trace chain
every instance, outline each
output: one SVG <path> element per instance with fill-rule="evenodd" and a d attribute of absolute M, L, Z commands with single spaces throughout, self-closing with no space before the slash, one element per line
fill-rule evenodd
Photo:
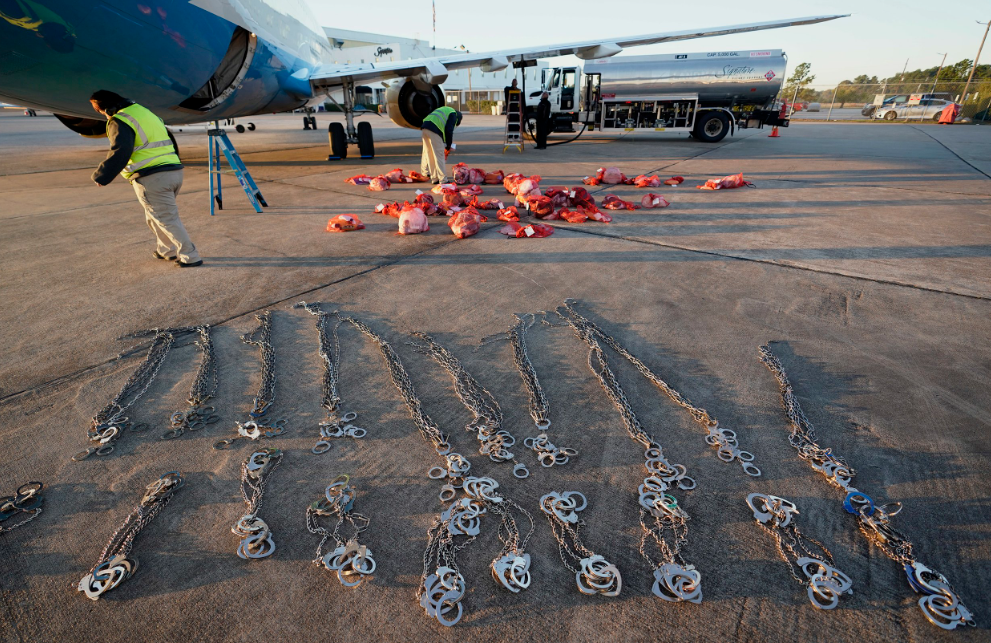
<path fill-rule="evenodd" d="M 565 300 L 564 307 L 568 316 L 558 311 L 559 315 L 567 320 L 572 319 L 579 321 L 584 328 L 633 364 L 642 375 L 656 386 L 675 403 L 688 411 L 692 417 L 707 433 L 705 440 L 711 446 L 717 449 L 717 457 L 724 462 L 738 461 L 746 474 L 755 477 L 760 476 L 760 469 L 752 463 L 755 457 L 752 453 L 740 449 L 735 431 L 719 427 L 718 421 L 704 409 L 695 405 L 647 367 L 646 364 L 626 350 L 616 339 L 610 336 L 594 323 L 583 316 L 575 309 L 573 300 Z"/>
<path fill-rule="evenodd" d="M 254 316 L 260 325 L 252 332 L 241 336 L 241 341 L 249 345 L 257 346 L 259 350 L 261 370 L 261 382 L 253 401 L 253 407 L 246 422 L 236 422 L 236 436 L 214 443 L 214 449 L 227 449 L 238 440 L 245 439 L 256 440 L 275 437 L 284 433 L 287 419 L 272 420 L 264 417 L 274 403 L 276 387 L 275 360 L 275 352 L 272 340 L 272 311 L 267 310 Z"/>
<path fill-rule="evenodd" d="M 560 558 L 568 570 L 575 574 L 577 586 L 580 592 L 587 595 L 600 594 L 607 596 L 618 596 L 621 590 L 622 582 L 619 570 L 602 556 L 595 554 L 584 545 L 580 537 L 579 530 L 585 523 L 578 517 L 579 513 L 587 507 L 587 500 L 584 495 L 576 491 L 555 492 L 541 496 L 540 507 L 548 519 L 552 533 L 558 545 Z"/>
<path fill-rule="evenodd" d="M 191 331 L 191 328 L 154 329 L 125 336 L 126 339 L 154 335 L 152 343 L 148 349 L 144 360 L 130 376 L 116 396 L 92 418 L 87 435 L 90 441 L 96 444 L 71 457 L 73 461 L 82 461 L 91 455 L 106 456 L 113 452 L 115 443 L 123 434 L 126 429 L 137 433 L 150 427 L 147 423 L 132 423 L 125 414 L 147 391 L 160 369 L 175 342 L 176 335 Z"/>
<path fill-rule="evenodd" d="M 565 464 L 579 453 L 574 449 L 557 447 L 548 439 L 547 430 L 551 424 L 549 417 L 549 403 L 540 383 L 528 352 L 526 341 L 526 333 L 533 325 L 536 318 L 533 314 L 523 316 L 514 315 L 516 320 L 507 333 L 514 352 L 514 361 L 529 395 L 530 413 L 538 432 L 537 436 L 524 439 L 524 445 L 535 452 L 541 465 L 547 467 Z"/>
<path fill-rule="evenodd" d="M 43 497 L 42 492 L 44 485 L 40 482 L 28 482 L 18 488 L 13 496 L 0 497 L 0 534 L 11 531 L 30 522 L 39 516 L 42 512 Z M 19 522 L 5 526 L 4 522 L 24 513 L 28 516 Z"/>
<path fill-rule="evenodd" d="M 319 340 L 319 354 L 324 364 L 321 404 L 327 411 L 327 418 L 319 424 L 319 437 L 311 451 L 317 455 L 331 450 L 331 439 L 343 437 L 362 438 L 367 434 L 366 430 L 350 423 L 357 418 L 357 413 L 351 412 L 339 414 L 341 398 L 338 392 L 339 364 L 341 354 L 338 330 L 343 321 L 339 320 L 331 327 L 330 320 L 336 313 L 329 313 L 322 310 L 320 303 L 307 303 L 301 300 L 292 308 L 303 308 L 309 313 L 317 317 L 316 324 Z"/>
<path fill-rule="evenodd" d="M 350 484 L 350 476 L 342 475 L 334 479 L 326 489 L 323 497 L 314 502 L 307 508 L 306 523 L 308 532 L 323 536 L 317 548 L 314 563 L 336 573 L 339 580 L 344 587 L 355 587 L 375 571 L 376 565 L 370 549 L 358 542 L 358 536 L 368 528 L 370 521 L 366 516 L 352 511 L 357 492 Z M 320 524 L 320 517 L 336 516 L 337 520 L 333 530 L 329 530 Z M 332 551 L 324 554 L 323 549 L 324 545 L 329 538 L 333 538 L 337 547 Z M 346 541 L 340 534 L 341 528 L 346 524 L 350 525 L 352 534 Z"/>
<path fill-rule="evenodd" d="M 445 459 L 445 466 L 435 466 L 428 470 L 427 474 L 430 479 L 446 480 L 439 497 L 443 503 L 455 498 L 457 489 L 463 485 L 464 478 L 471 468 L 471 464 L 465 456 L 452 451 L 448 438 L 424 411 L 411 380 L 399 356 L 392 346 L 362 321 L 349 316 L 341 316 L 341 321 L 349 323 L 372 340 L 380 349 L 389 369 L 392 380 L 401 395 L 420 434 L 432 444 L 437 454 Z"/>
<path fill-rule="evenodd" d="M 215 397 L 218 385 L 218 378 L 215 352 L 209 325 L 202 325 L 190 329 L 200 336 L 195 343 L 201 354 L 200 363 L 191 385 L 187 400 L 190 410 L 176 411 L 170 417 L 171 429 L 161 436 L 164 441 L 177 438 L 187 431 L 197 431 L 220 420 L 220 416 L 214 413 L 216 407 L 204 406 L 207 401 Z"/>
<path fill-rule="evenodd" d="M 243 559 L 258 559 L 267 557 L 274 553 L 276 547 L 270 528 L 258 515 L 266 487 L 271 474 L 281 463 L 284 454 L 280 449 L 267 448 L 254 451 L 241 466 L 241 491 L 247 512 L 236 522 L 231 531 L 241 539 L 237 549 L 237 555 Z"/>
<path fill-rule="evenodd" d="M 466 477 L 463 486 L 465 497 L 453 502 L 427 530 L 428 544 L 424 553 L 421 580 L 416 596 L 428 616 L 449 627 L 454 625 L 462 618 L 463 608 L 460 602 L 466 591 L 465 581 L 457 563 L 457 554 L 475 540 L 481 531 L 481 516 L 491 513 L 500 517 L 498 535 L 503 545 L 500 555 L 491 561 L 490 567 L 494 580 L 504 588 L 516 594 L 530 585 L 530 556 L 524 550 L 534 530 L 534 522 L 531 514 L 498 491 L 499 484 L 490 477 Z M 521 537 L 514 511 L 526 517 L 530 525 L 527 534 Z"/>
<path fill-rule="evenodd" d="M 814 607 L 824 610 L 835 609 L 842 594 L 852 594 L 852 581 L 848 576 L 835 568 L 832 554 L 821 542 L 801 534 L 793 519 L 799 512 L 795 504 L 785 499 L 770 495 L 751 493 L 746 500 L 753 513 L 758 525 L 775 539 L 780 557 L 788 564 L 791 576 L 799 583 L 807 587 L 808 595 Z M 801 572 L 805 577 L 800 577 L 797 572 Z"/>
<path fill-rule="evenodd" d="M 134 574 L 138 568 L 137 560 L 129 557 L 136 537 L 169 503 L 175 491 L 183 485 L 184 481 L 179 472 L 172 471 L 165 474 L 147 486 L 145 494 L 140 503 L 111 537 L 101 553 L 96 565 L 78 583 L 77 590 L 83 592 L 86 597 L 96 601 L 103 594 L 115 588 Z"/>
<path fill-rule="evenodd" d="M 639 551 L 653 569 L 655 580 L 651 591 L 660 598 L 672 602 L 686 601 L 696 603 L 702 602 L 701 576 L 694 566 L 686 563 L 680 554 L 687 541 L 689 515 L 680 506 L 673 493 L 675 488 L 687 491 L 695 488 L 696 484 L 682 464 L 673 464 L 664 456 L 662 448 L 651 435 L 644 430 L 608 362 L 591 323 L 579 315 L 560 315 L 572 328 L 578 338 L 589 346 L 588 366 L 620 413 L 630 437 L 645 449 L 645 467 L 647 474 L 639 488 L 640 522 L 643 531 Z M 654 542 L 660 554 L 660 561 L 656 562 L 647 552 L 648 542 Z M 647 513 L 652 516 L 652 524 L 648 526 Z"/>
<path fill-rule="evenodd" d="M 515 437 L 508 431 L 503 428 L 503 417 L 500 407 L 492 394 L 477 382 L 454 355 L 425 333 L 416 332 L 412 334 L 426 342 L 426 346 L 410 343 L 415 350 L 431 357 L 441 365 L 452 377 L 458 397 L 473 416 L 473 420 L 466 425 L 466 430 L 475 433 L 480 444 L 479 453 L 488 456 L 493 462 L 510 462 L 514 464 L 513 473 L 515 477 L 523 479 L 529 476 L 529 471 L 523 463 L 517 461 L 514 454 L 507 449 L 515 444 Z"/>
<path fill-rule="evenodd" d="M 975 625 L 972 614 L 962 603 L 947 579 L 941 574 L 915 560 L 911 541 L 891 525 L 891 519 L 903 509 L 901 503 L 877 505 L 869 495 L 851 485 L 855 472 L 843 460 L 818 444 L 815 429 L 802 410 L 781 363 L 771 350 L 769 344 L 759 346 L 759 358 L 777 380 L 783 405 L 792 430 L 789 441 L 802 459 L 806 460 L 813 469 L 821 473 L 832 484 L 845 492 L 844 509 L 858 518 L 858 527 L 867 539 L 881 549 L 888 557 L 902 565 L 910 585 L 915 592 L 924 595 L 918 601 L 921 609 L 928 620 L 939 627 L 950 630 L 962 625 Z"/>

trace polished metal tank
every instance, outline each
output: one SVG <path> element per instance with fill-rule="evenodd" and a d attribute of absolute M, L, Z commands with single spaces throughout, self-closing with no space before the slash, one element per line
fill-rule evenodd
<path fill-rule="evenodd" d="M 778 94 L 785 75 L 787 57 L 782 50 L 741 50 L 737 51 L 709 52 L 639 56 L 622 56 L 586 61 L 584 68 L 585 74 L 594 73 L 601 74 L 601 96 L 602 100 L 698 93 L 700 104 L 707 106 L 751 105 L 766 106 Z"/>

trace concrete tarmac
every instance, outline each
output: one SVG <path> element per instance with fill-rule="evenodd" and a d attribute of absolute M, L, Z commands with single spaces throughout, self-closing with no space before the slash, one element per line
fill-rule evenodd
<path fill-rule="evenodd" d="M 746 129 L 714 146 L 679 137 L 586 135 L 569 145 L 502 154 L 500 118 L 468 117 L 450 162 L 543 176 L 542 186 L 573 185 L 606 163 L 628 174 L 684 175 L 682 187 L 657 189 L 672 202 L 665 210 L 614 213 L 612 224 L 555 222 L 555 235 L 539 240 L 505 239 L 494 223 L 466 241 L 454 238 L 439 217 L 426 235 L 397 236 L 395 220 L 370 212 L 379 201 L 411 199 L 416 186 L 375 193 L 343 183 L 352 174 L 419 169 L 419 134 L 375 118 L 377 158 L 327 163 L 326 114 L 318 114 L 319 132 L 302 131 L 299 115 L 253 117 L 257 131 L 231 135 L 271 206 L 258 216 L 228 177 L 222 211 L 210 218 L 203 128 L 177 134 L 186 168 L 180 213 L 206 264 L 187 271 L 152 257 L 153 241 L 132 191 L 121 179 L 102 189 L 88 179 L 107 142 L 81 139 L 50 118 L 0 112 L 0 355 L 0 495 L 31 479 L 47 484 L 44 513 L 28 525 L 0 536 L 0 641 L 263 640 L 641 641 L 647 639 L 761 641 L 988 640 L 991 605 L 985 586 L 991 571 L 988 432 L 991 376 L 991 127 L 796 123 L 776 139 Z M 426 616 L 415 600 L 427 530 L 442 508 L 426 469 L 441 461 L 417 432 L 375 346 L 351 328 L 342 328 L 341 396 L 369 434 L 315 456 L 322 368 L 312 316 L 287 307 L 299 300 L 318 301 L 361 318 L 394 343 L 427 410 L 479 475 L 491 475 L 535 517 L 532 585 L 519 595 L 496 588 L 486 567 L 499 551 L 495 517 L 484 516 L 481 537 L 457 557 L 468 585 L 462 622 L 448 630 Z M 551 404 L 551 441 L 580 451 L 567 466 L 542 469 L 521 440 L 535 433 L 508 342 L 479 339 L 508 330 L 513 314 L 553 309 L 569 297 L 675 388 L 734 430 L 764 474 L 756 479 L 717 459 L 698 424 L 612 353 L 610 361 L 644 427 L 699 484 L 678 499 L 691 518 L 684 558 L 703 574 L 702 604 L 669 604 L 651 595 L 651 569 L 640 555 L 636 488 L 644 476 L 641 452 L 587 366 L 585 349 L 567 328 L 537 324 L 530 333 L 530 353 Z M 774 378 L 757 360 L 757 345 L 771 340 L 820 439 L 857 469 L 856 486 L 881 501 L 905 504 L 894 524 L 911 539 L 917 560 L 946 574 L 979 625 L 949 634 L 926 621 L 900 567 L 864 538 L 842 506 L 843 494 L 795 456 Z M 159 440 L 171 412 L 182 408 L 199 357 L 188 339 L 180 342 L 130 416 L 153 427 L 124 436 L 109 457 L 70 461 L 84 447 L 89 419 L 117 393 L 141 358 L 142 339 L 118 339 L 145 328 L 213 323 L 219 364 L 218 423 L 170 442 Z M 261 512 L 279 548 L 265 561 L 241 561 L 230 526 L 244 513 L 237 482 L 249 444 L 221 452 L 211 446 L 245 420 L 259 382 L 257 351 L 238 340 L 262 309 L 274 310 L 277 394 L 271 415 L 288 419 L 288 433 L 265 444 L 286 450 L 285 462 L 273 475 Z M 834 612 L 816 611 L 745 504 L 752 491 L 796 501 L 801 532 L 826 544 L 855 586 Z M 318 539 L 305 529 L 305 509 L 339 473 L 350 473 L 360 493 L 355 508 L 372 520 L 361 540 L 374 551 L 376 577 L 351 591 L 311 562 Z M 454 352 L 499 402 L 531 476 L 523 482 L 479 453 L 447 374 L 406 344 L 413 330 L 426 331 Z M 546 492 L 568 488 L 588 496 L 583 541 L 618 566 L 625 582 L 618 598 L 582 596 L 564 566 L 536 501 Z M 139 572 L 95 604 L 74 589 L 151 481 L 171 469 L 186 472 L 187 484 L 134 543 Z M 693 189 L 705 179 L 741 172 L 756 188 L 711 192 Z M 327 218 L 356 212 L 367 229 L 347 234 L 324 233 Z M 633 186 L 602 186 L 594 195 L 641 196 Z M 485 186 L 485 197 L 507 197 L 501 186 Z"/>

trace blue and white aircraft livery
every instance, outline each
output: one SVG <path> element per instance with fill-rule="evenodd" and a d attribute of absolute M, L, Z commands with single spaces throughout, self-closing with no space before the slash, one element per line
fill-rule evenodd
<path fill-rule="evenodd" d="M 440 85 L 446 81 L 449 70 L 477 67 L 487 72 L 502 70 L 515 62 L 571 54 L 586 60 L 613 56 L 627 47 L 818 23 L 844 16 L 828 15 L 695 30 L 651 34 L 482 53 L 470 53 L 381 63 L 331 64 L 329 43 L 305 0 L 48 0 L 0 0 L 0 101 L 53 112 L 69 127 L 83 135 L 103 135 L 106 121 L 95 119 L 87 98 L 97 89 L 111 90 L 145 105 L 171 126 L 297 109 L 329 92 L 343 90 L 350 139 L 353 135 L 352 114 L 355 85 L 389 80 L 389 116 L 399 125 L 418 128 L 425 116 L 445 101 Z"/>

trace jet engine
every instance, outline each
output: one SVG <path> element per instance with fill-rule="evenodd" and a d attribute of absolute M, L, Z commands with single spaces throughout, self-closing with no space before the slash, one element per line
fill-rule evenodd
<path fill-rule="evenodd" d="M 106 137 L 107 120 L 102 118 L 98 119 L 82 118 L 71 116 L 55 114 L 56 117 L 61 123 L 74 132 L 88 138 L 101 138 Z"/>
<path fill-rule="evenodd" d="M 418 89 L 411 79 L 393 82 L 386 91 L 386 100 L 388 107 L 388 114 L 392 121 L 401 126 L 413 129 L 419 129 L 422 125 L 424 118 L 434 110 L 445 105 L 445 96 L 439 85 L 430 85 L 428 93 Z"/>

